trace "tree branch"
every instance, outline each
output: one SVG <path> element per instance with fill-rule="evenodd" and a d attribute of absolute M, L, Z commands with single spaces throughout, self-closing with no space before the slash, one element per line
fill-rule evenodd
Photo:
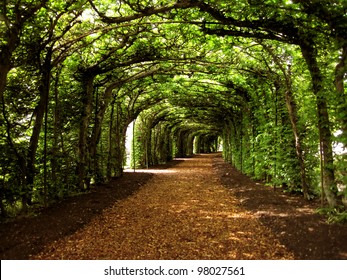
<path fill-rule="evenodd" d="M 132 15 L 121 17 L 109 17 L 104 14 L 97 9 L 93 2 L 93 0 L 88 0 L 94 11 L 98 14 L 102 21 L 109 24 L 113 24 L 126 22 L 152 15 L 164 13 L 166 13 L 174 9 L 184 9 L 195 6 L 194 5 L 190 0 L 188 0 L 178 1 L 178 2 L 170 6 L 166 6 L 157 8 L 151 7 L 138 13 L 136 13 Z"/>

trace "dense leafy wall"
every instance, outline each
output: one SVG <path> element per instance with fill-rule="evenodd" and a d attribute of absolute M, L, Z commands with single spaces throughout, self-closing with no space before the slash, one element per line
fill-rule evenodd
<path fill-rule="evenodd" d="M 165 162 L 175 156 L 186 156 L 202 152 L 215 152 L 222 138 L 223 157 L 244 173 L 290 191 L 301 192 L 307 199 L 320 194 L 331 207 L 340 207 L 346 195 L 346 152 L 342 149 L 338 154 L 332 149 L 337 142 L 342 147 L 346 147 L 347 119 L 346 76 L 347 44 L 346 31 L 346 2 L 342 0 L 324 1 L 174 1 L 45 0 L 6 0 L 0 4 L 0 147 L 1 154 L 0 173 L 0 215 L 9 215 L 36 205 L 46 205 L 67 195 L 87 191 L 94 185 L 122 175 L 126 155 L 125 144 L 128 125 L 136 119 L 134 165 L 146 166 Z"/>

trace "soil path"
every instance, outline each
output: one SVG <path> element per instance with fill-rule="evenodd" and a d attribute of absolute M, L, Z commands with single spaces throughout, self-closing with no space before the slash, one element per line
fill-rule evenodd
<path fill-rule="evenodd" d="M 186 159 L 180 161 L 177 165 L 165 170 L 157 170 L 153 178 L 135 194 L 122 201 L 113 205 L 86 226 L 71 236 L 50 245 L 34 258 L 73 259 L 241 259 L 274 258 L 288 258 L 292 257 L 260 222 L 248 212 L 237 206 L 237 202 L 227 189 L 222 186 L 217 175 L 212 171 L 213 155 Z"/>
<path fill-rule="evenodd" d="M 117 180 L 106 186 L 99 187 L 91 194 L 69 199 L 47 210 L 38 217 L 5 225 L 1 230 L 0 258 L 29 259 L 343 259 L 347 257 L 346 234 L 347 225 L 327 225 L 322 216 L 314 214 L 315 204 L 309 204 L 298 197 L 291 197 L 257 184 L 235 170 L 223 161 L 219 155 L 211 154 L 185 159 L 178 159 L 167 165 L 152 169 L 125 174 L 124 178 Z"/>

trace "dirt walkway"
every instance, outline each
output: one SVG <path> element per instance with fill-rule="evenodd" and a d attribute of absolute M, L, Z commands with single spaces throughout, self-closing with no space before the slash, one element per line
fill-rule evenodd
<path fill-rule="evenodd" d="M 18 221 L 1 228 L 0 255 L 1 259 L 195 259 L 343 259 L 347 257 L 346 234 L 347 225 L 327 225 L 322 216 L 314 214 L 315 205 L 308 204 L 299 197 L 291 197 L 256 184 L 223 162 L 219 155 L 212 154 L 177 160 L 167 165 L 156 168 L 145 172 L 130 173 L 106 186 L 99 187 L 93 193 L 69 199 L 45 211 L 39 217 Z"/>
<path fill-rule="evenodd" d="M 154 177 L 134 195 L 113 205 L 75 234 L 51 244 L 35 258 L 52 259 L 280 259 L 293 257 L 265 227 L 250 213 L 237 206 L 237 202 L 227 189 L 222 186 L 212 167 L 213 155 L 201 157 L 201 156 L 183 160 L 173 167 L 165 170 L 158 170 Z"/>

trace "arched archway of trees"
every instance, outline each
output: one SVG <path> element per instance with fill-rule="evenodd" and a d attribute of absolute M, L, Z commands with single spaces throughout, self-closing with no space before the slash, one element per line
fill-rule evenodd
<path fill-rule="evenodd" d="M 33 204 L 46 205 L 72 193 L 89 190 L 91 183 L 103 182 L 122 175 L 124 166 L 126 129 L 136 118 L 135 141 L 137 153 L 133 164 L 144 166 L 166 162 L 174 157 L 216 151 L 221 143 L 224 158 L 245 174 L 292 191 L 300 192 L 307 198 L 320 195 L 330 207 L 340 207 L 346 199 L 346 176 L 347 108 L 346 88 L 347 28 L 346 4 L 344 0 L 324 1 L 302 0 L 194 1 L 186 0 L 176 1 L 44 0 L 5 0 L 0 5 L 0 144 L 1 154 L 0 177 L 0 211 L 3 216 L 16 207 L 24 209 Z"/>

